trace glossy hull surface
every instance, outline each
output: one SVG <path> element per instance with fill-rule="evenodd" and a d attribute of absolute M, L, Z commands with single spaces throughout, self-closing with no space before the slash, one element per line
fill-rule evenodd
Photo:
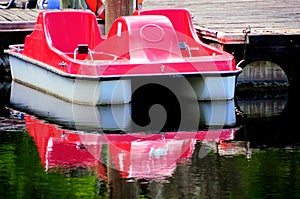
<path fill-rule="evenodd" d="M 119 80 L 102 81 L 101 78 L 93 77 L 81 77 L 69 76 L 53 72 L 46 69 L 45 68 L 33 63 L 27 62 L 16 57 L 10 56 L 10 61 L 12 77 L 13 80 L 25 85 L 69 102 L 86 105 L 125 104 L 131 102 L 131 87 L 130 80 Z"/>
<path fill-rule="evenodd" d="M 125 104 L 130 103 L 132 94 L 132 79 L 136 79 L 133 77 L 124 78 L 118 79 L 108 79 L 99 77 L 77 76 L 68 75 L 51 71 L 40 65 L 33 62 L 29 62 L 18 57 L 10 55 L 9 61 L 10 60 L 12 79 L 17 82 L 72 103 L 87 105 Z M 175 77 L 169 76 L 161 76 L 144 75 L 145 82 L 139 81 L 138 85 L 141 86 L 150 83 L 155 83 L 164 85 L 172 90 L 177 87 L 175 94 L 184 95 L 192 99 L 201 101 L 220 100 L 229 100 L 234 98 L 236 82 L 236 74 L 233 73 L 225 77 L 218 73 L 207 76 L 193 76 L 189 77 L 179 76 Z M 159 77 L 156 79 L 150 79 L 153 77 Z M 140 76 L 139 75 L 138 79 L 144 78 Z M 152 80 L 148 81 L 147 82 L 147 78 Z"/>

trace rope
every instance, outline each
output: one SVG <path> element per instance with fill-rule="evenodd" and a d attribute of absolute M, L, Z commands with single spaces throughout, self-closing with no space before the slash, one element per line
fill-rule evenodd
<path fill-rule="evenodd" d="M 244 30 L 243 28 L 243 32 L 245 36 L 244 42 L 243 55 L 243 60 L 245 60 L 246 55 L 246 51 L 247 37 L 250 32 L 251 34 L 251 27 L 248 25 Z"/>
<path fill-rule="evenodd" d="M 242 67 L 240 66 L 245 62 L 246 54 L 246 53 L 247 37 L 250 32 L 251 34 L 251 27 L 248 25 L 244 30 L 243 28 L 243 32 L 245 36 L 244 39 L 243 55 L 243 56 L 242 58 L 236 66 L 238 67 Z"/>

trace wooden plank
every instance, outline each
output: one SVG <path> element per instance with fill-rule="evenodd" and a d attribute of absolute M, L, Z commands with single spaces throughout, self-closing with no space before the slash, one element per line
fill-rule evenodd
<path fill-rule="evenodd" d="M 38 15 L 38 13 L 42 10 L 39 10 L 39 12 L 36 12 L 32 10 L 26 9 L 7 9 L 6 12 L 8 14 L 11 16 L 17 16 L 20 21 L 36 21 L 36 19 Z"/>
<path fill-rule="evenodd" d="M 0 23 L 2 21 L 6 21 L 6 18 L 5 18 L 0 15 Z"/>
<path fill-rule="evenodd" d="M 38 14 L 43 10 L 37 9 L 23 9 L 14 8 L 10 9 L 6 9 L 0 10 L 0 32 L 9 32 L 28 31 L 32 31 L 36 21 Z"/>
<path fill-rule="evenodd" d="M 39 12 L 43 11 L 42 10 L 36 9 L 20 9 L 14 8 L 12 9 L 6 9 L 0 10 L 0 32 L 11 32 L 24 31 L 28 31 L 32 30 L 36 22 L 37 17 Z"/>
<path fill-rule="evenodd" d="M 18 15 L 14 13 L 10 13 L 9 10 L 10 9 L 5 9 L 0 11 L 3 11 L 1 12 L 1 16 L 7 20 L 8 21 L 22 21 L 23 19 L 18 16 Z"/>
<path fill-rule="evenodd" d="M 2 22 L 6 22 L 23 21 L 36 21 L 36 19 L 38 14 L 41 10 L 20 9 L 15 9 L 17 8 L 13 9 L 1 9 L 0 12 L 0 23 Z"/>
<path fill-rule="evenodd" d="M 208 0 L 166 0 L 162 1 L 152 0 L 146 0 L 143 5 L 143 9 L 154 8 L 167 8 L 180 7 L 189 9 L 193 16 L 193 22 L 206 28 L 220 32 L 235 33 L 240 33 L 245 27 L 249 25 L 254 33 L 282 33 L 286 34 L 291 33 L 300 33 L 300 1 L 298 0 L 285 1 L 279 0 L 267 0 L 269 1 L 261 0 L 216 0 L 212 1 Z"/>

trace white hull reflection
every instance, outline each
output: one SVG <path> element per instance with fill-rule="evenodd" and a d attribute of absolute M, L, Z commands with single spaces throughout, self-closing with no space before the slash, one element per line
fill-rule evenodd
<path fill-rule="evenodd" d="M 92 106 L 75 104 L 64 101 L 52 96 L 13 81 L 11 88 L 11 95 L 10 102 L 12 106 L 19 109 L 54 122 L 65 127 L 78 130 L 97 130 L 118 131 L 120 130 L 125 131 L 129 130 L 130 124 L 131 106 L 127 104 L 100 106 Z"/>
<path fill-rule="evenodd" d="M 235 126 L 236 124 L 236 118 L 235 105 L 234 100 L 222 100 L 218 101 L 204 102 L 199 102 L 200 118 L 200 125 L 203 126 L 218 126 L 222 125 L 227 126 Z"/>
<path fill-rule="evenodd" d="M 66 128 L 90 131 L 116 131 L 131 132 L 136 129 L 136 125 L 132 120 L 133 104 L 120 104 L 100 106 L 89 106 L 70 103 L 47 94 L 23 85 L 13 81 L 11 88 L 11 97 L 10 102 L 12 107 L 27 113 L 33 114 L 46 120 L 60 125 Z M 194 129 L 201 127 L 209 128 L 210 126 L 225 127 L 232 127 L 236 125 L 235 105 L 234 100 L 220 100 L 222 101 L 202 102 L 198 102 L 199 111 L 188 109 L 189 105 L 182 107 L 189 110 L 188 118 L 200 118 L 196 121 L 198 126 L 192 125 Z M 191 130 L 191 128 L 185 126 L 185 128 Z"/>

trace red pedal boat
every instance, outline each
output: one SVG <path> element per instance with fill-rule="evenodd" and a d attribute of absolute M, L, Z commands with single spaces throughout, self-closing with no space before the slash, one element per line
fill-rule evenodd
<path fill-rule="evenodd" d="M 215 48 L 204 43 L 199 39 L 193 26 L 189 11 L 185 9 L 176 8 L 170 9 L 139 10 L 131 16 L 121 16 L 114 21 L 107 35 L 101 35 L 95 14 L 87 10 L 46 10 L 39 13 L 35 27 L 32 33 L 25 38 L 24 44 L 12 45 L 5 51 L 9 56 L 12 80 L 72 103 L 89 105 L 122 104 L 131 103 L 132 95 L 136 89 L 146 84 L 158 84 L 168 88 L 177 96 L 198 100 L 228 100 L 234 98 L 236 83 L 236 77 L 243 70 L 236 65 L 233 55 Z"/>

